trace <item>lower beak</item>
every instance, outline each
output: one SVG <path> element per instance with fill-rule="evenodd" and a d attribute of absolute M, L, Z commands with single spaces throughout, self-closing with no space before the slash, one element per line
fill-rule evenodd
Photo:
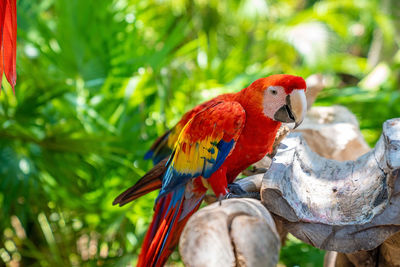
<path fill-rule="evenodd" d="M 274 115 L 274 119 L 286 123 L 295 123 L 294 129 L 298 127 L 302 122 L 306 113 L 307 107 L 307 103 L 305 94 L 304 90 L 299 89 L 295 89 L 291 94 L 286 97 L 286 104 L 279 109 Z"/>

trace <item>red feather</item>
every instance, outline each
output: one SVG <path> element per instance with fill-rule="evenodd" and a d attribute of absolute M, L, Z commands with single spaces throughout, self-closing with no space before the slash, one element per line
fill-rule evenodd
<path fill-rule="evenodd" d="M 197 211 L 200 205 L 206 190 L 201 184 L 199 184 L 201 188 L 197 188 L 190 198 L 186 199 L 185 195 L 182 195 L 175 207 L 172 207 L 173 197 L 177 192 L 172 192 L 159 200 L 156 205 L 153 219 L 141 248 L 141 252 L 138 260 L 137 267 L 159 267 L 163 266 L 179 241 L 179 237 L 187 221 L 193 213 Z M 196 186 L 194 181 L 192 186 Z M 190 207 L 188 212 L 188 207 Z"/>
<path fill-rule="evenodd" d="M 1 0 L 0 5 L 0 34 L 1 38 L 0 57 L 0 85 L 2 78 L 3 72 L 12 87 L 14 94 L 15 94 L 14 88 L 16 83 L 16 51 L 17 29 L 16 0 Z"/>

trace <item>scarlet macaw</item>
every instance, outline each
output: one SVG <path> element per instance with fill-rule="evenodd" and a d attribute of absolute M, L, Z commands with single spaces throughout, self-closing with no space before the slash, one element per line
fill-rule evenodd
<path fill-rule="evenodd" d="M 156 140 L 145 158 L 152 158 L 156 165 L 132 187 L 116 198 L 113 204 L 123 205 L 151 191 L 161 188 L 155 204 L 155 211 L 153 219 L 143 243 L 137 266 L 162 266 L 166 261 L 178 242 L 182 230 L 188 219 L 198 208 L 208 188 L 212 189 L 217 197 L 228 197 L 243 191 L 229 192 L 227 185 L 233 183 L 238 174 L 252 164 L 258 161 L 271 151 L 276 134 L 282 122 L 289 123 L 295 122 L 295 128 L 302 122 L 307 107 L 305 94 L 306 84 L 303 78 L 290 75 L 274 75 L 259 79 L 246 88 L 237 93 L 223 94 L 200 105 L 187 112 L 175 127 Z"/>
<path fill-rule="evenodd" d="M 8 81 L 12 87 L 13 91 L 16 83 L 16 50 L 17 28 L 16 0 L 0 0 L 0 91 L 1 89 L 1 84 L 3 73 L 5 74 Z"/>

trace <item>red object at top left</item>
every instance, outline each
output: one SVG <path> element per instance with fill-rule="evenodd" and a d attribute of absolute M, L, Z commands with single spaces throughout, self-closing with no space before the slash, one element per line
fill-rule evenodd
<path fill-rule="evenodd" d="M 17 21 L 16 4 L 16 0 L 0 0 L 0 43 L 0 84 L 1 84 L 3 73 L 5 74 L 7 80 L 13 88 L 15 94 L 14 88 L 16 83 L 16 51 L 17 29 Z"/>

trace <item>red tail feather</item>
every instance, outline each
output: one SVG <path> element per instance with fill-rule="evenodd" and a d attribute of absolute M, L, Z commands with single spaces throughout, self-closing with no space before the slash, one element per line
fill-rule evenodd
<path fill-rule="evenodd" d="M 187 221 L 194 212 L 198 210 L 202 200 L 203 194 L 192 194 L 190 199 L 185 199 L 185 192 L 178 190 L 174 191 L 163 197 L 157 202 L 153 219 L 143 243 L 140 255 L 138 260 L 137 267 L 159 267 L 163 266 L 179 241 L 179 237 Z"/>

